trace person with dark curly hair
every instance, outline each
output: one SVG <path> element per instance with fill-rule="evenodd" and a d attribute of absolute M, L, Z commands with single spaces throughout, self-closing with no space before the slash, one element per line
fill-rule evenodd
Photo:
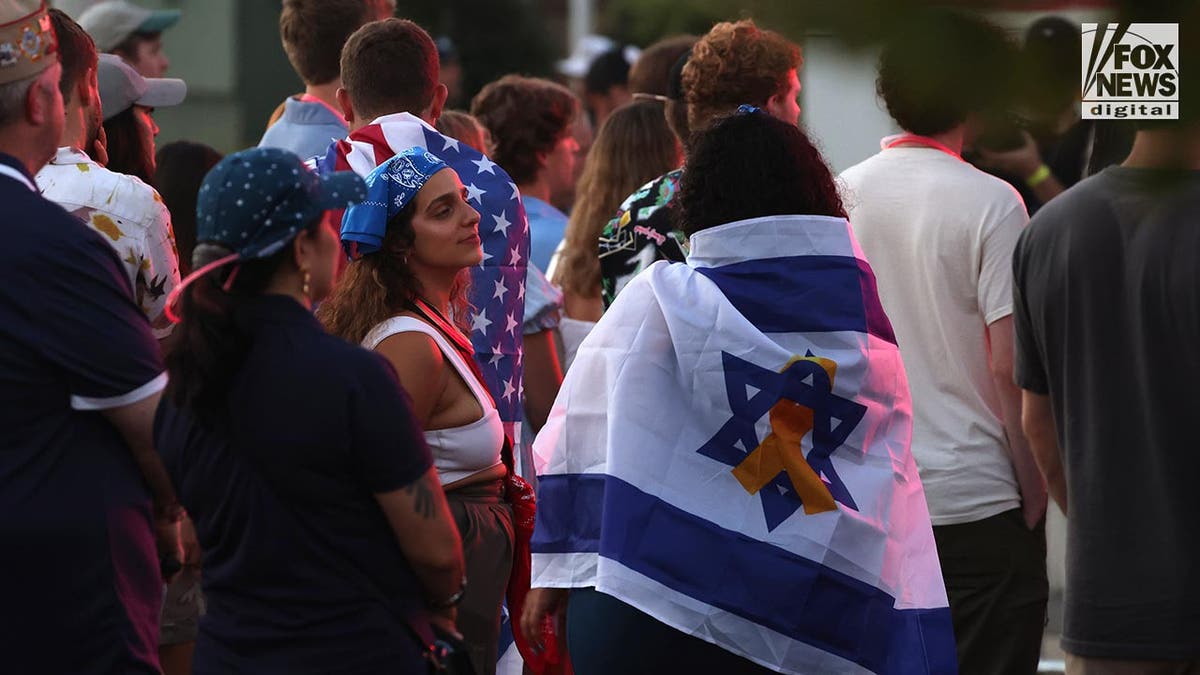
<path fill-rule="evenodd" d="M 676 62 L 668 87 L 667 115 L 686 150 L 691 135 L 705 130 L 716 120 L 728 115 L 744 104 L 753 105 L 786 122 L 797 124 L 800 112 L 797 100 L 800 90 L 798 71 L 802 63 L 800 48 L 775 32 L 759 28 L 751 19 L 718 23 L 694 45 L 682 64 Z M 682 175 L 682 169 L 676 169 L 645 185 L 626 199 L 604 230 L 599 243 L 604 305 L 609 305 L 626 283 L 656 260 L 683 261 L 688 253 L 685 238 L 671 217 L 671 206 Z"/>
<path fill-rule="evenodd" d="M 1020 425 L 1021 395 L 1013 380 L 1013 296 L 1010 264 L 1015 244 L 1028 220 L 1024 204 L 1012 186 L 964 162 L 960 155 L 995 105 L 997 84 L 1003 82 L 1014 51 L 1002 30 L 973 15 L 943 10 L 916 15 L 884 48 L 879 63 L 878 90 L 889 112 L 905 133 L 883 139 L 881 152 L 844 172 L 852 224 L 877 275 L 883 305 L 893 322 L 909 376 L 914 402 L 913 449 L 926 490 L 952 611 L 960 664 L 964 673 L 1032 673 L 1037 669 L 1048 595 L 1045 530 L 1046 489 Z"/>
<path fill-rule="evenodd" d="M 567 221 L 567 216 L 550 205 L 555 197 L 572 189 L 578 143 L 573 134 L 573 125 L 580 110 L 579 101 L 567 88 L 548 80 L 509 75 L 485 86 L 472 101 L 471 112 L 490 133 L 492 140 L 491 157 L 509 173 L 520 192 L 530 224 L 530 260 L 544 272 L 554 251 L 562 240 Z"/>
<path fill-rule="evenodd" d="M 580 347 L 549 422 L 534 446 L 541 480 L 533 553 L 533 589 L 521 619 L 527 633 L 553 614 L 562 622 L 576 674 L 953 672 L 954 642 L 930 524 L 909 449 L 910 403 L 898 347 L 878 300 L 870 267 L 858 250 L 830 169 L 802 130 L 754 107 L 744 106 L 696 137 L 677 200 L 682 229 L 694 244 L 686 264 L 655 263 L 630 283 Z M 839 404 L 809 397 L 832 391 L 836 377 Z M 862 639 L 866 613 L 872 616 L 871 639 Z M 873 412 L 848 414 L 861 400 Z M 755 428 L 769 416 L 770 433 Z M 839 407 L 835 424 L 826 405 Z M 848 577 L 832 572 L 845 562 Z"/>

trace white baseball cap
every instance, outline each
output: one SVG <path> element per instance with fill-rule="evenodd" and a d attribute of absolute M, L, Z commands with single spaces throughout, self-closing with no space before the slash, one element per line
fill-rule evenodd
<path fill-rule="evenodd" d="M 102 52 L 110 52 L 136 32 L 153 33 L 160 33 L 176 23 L 181 17 L 180 10 L 151 10 L 131 4 L 123 0 L 108 0 L 90 7 L 78 17 L 78 22 L 92 37 L 98 50 Z"/>
<path fill-rule="evenodd" d="M 187 91 L 186 83 L 182 80 L 174 78 L 144 78 L 120 57 L 112 54 L 100 54 L 97 74 L 103 117 L 106 121 L 136 104 L 153 108 L 168 107 L 177 105 L 183 102 Z"/>

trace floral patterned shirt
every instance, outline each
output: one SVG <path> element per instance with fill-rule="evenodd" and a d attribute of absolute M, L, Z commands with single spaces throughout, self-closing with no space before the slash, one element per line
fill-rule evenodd
<path fill-rule="evenodd" d="M 682 173 L 680 168 L 653 180 L 628 197 L 621 205 L 616 216 L 605 227 L 599 241 L 599 254 L 601 269 L 603 300 L 606 308 L 610 305 L 622 288 L 636 275 L 658 260 L 684 263 L 688 251 L 686 239 L 675 223 L 670 206 L 677 193 Z"/>
<path fill-rule="evenodd" d="M 128 273 L 136 303 L 150 320 L 155 337 L 161 340 L 170 334 L 172 326 L 164 311 L 167 296 L 180 282 L 178 258 L 169 212 L 158 193 L 137 178 L 107 170 L 76 149 L 64 146 L 36 176 L 36 183 L 44 196 L 59 205 L 98 232 L 116 250 Z"/>

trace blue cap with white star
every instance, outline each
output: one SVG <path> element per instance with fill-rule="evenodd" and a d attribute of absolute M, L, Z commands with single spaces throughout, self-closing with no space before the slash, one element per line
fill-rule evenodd
<path fill-rule="evenodd" d="M 227 248 L 243 260 L 270 256 L 328 211 L 358 203 L 366 197 L 366 190 L 362 179 L 351 171 L 339 172 L 322 177 L 309 170 L 294 153 L 275 148 L 252 148 L 227 156 L 208 173 L 201 186 L 197 201 L 197 242 L 214 244 Z"/>

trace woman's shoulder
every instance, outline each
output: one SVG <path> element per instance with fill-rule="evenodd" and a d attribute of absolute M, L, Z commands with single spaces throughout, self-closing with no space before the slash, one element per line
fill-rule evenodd
<path fill-rule="evenodd" d="M 437 329 L 412 312 L 401 312 L 376 325 L 363 341 L 363 346 L 384 357 L 404 380 L 422 381 L 427 378 L 437 377 L 450 365 L 445 354 L 446 348 Z"/>
<path fill-rule="evenodd" d="M 436 343 L 437 329 L 413 312 L 404 311 L 391 316 L 375 325 L 362 340 L 362 346 L 368 349 L 375 349 L 386 340 L 397 342 L 391 338 L 396 338 L 400 341 L 422 343 L 427 339 Z"/>

